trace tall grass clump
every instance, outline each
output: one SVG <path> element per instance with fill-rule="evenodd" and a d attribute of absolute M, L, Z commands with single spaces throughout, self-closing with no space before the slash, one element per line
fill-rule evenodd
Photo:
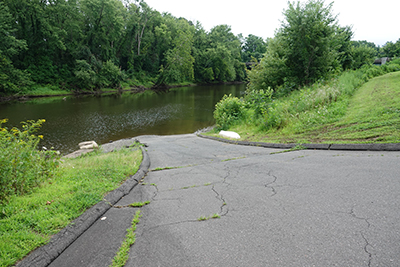
<path fill-rule="evenodd" d="M 7 127 L 2 127 L 3 124 L 7 122 L 7 118 L 0 121 L 0 171 L 1 175 L 0 180 L 0 204 L 7 202 L 10 196 L 15 195 L 21 195 L 30 192 L 34 187 L 39 185 L 54 175 L 59 164 L 58 160 L 59 158 L 56 152 L 51 150 L 38 150 L 38 145 L 43 136 L 32 134 L 37 131 L 45 121 L 44 119 L 36 121 L 30 120 L 26 122 L 22 122 L 22 130 L 15 127 L 9 130 Z"/>

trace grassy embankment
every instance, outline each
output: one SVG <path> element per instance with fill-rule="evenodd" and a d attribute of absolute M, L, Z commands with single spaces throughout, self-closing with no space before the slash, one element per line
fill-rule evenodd
<path fill-rule="evenodd" d="M 63 159 L 56 176 L 37 187 L 31 194 L 20 196 L 13 196 L 6 204 L 0 205 L 0 266 L 10 266 L 25 256 L 31 251 L 49 241 L 51 237 L 70 223 L 87 209 L 102 200 L 106 193 L 117 188 L 131 175 L 137 172 L 142 159 L 141 149 L 123 149 L 119 151 L 105 154 L 100 152 L 93 152 L 75 159 Z"/>
<path fill-rule="evenodd" d="M 326 84 L 316 84 L 293 92 L 288 96 L 274 99 L 268 106 L 262 116 L 255 116 L 252 108 L 244 108 L 244 116 L 228 128 L 230 130 L 239 133 L 243 140 L 277 143 L 394 143 L 400 142 L 400 72 L 393 72 L 372 79 L 365 83 L 365 71 L 360 70 L 345 73 Z M 206 134 L 213 136 L 218 136 L 218 131 L 214 130 Z M 377 66 L 372 70 L 378 70 Z"/>

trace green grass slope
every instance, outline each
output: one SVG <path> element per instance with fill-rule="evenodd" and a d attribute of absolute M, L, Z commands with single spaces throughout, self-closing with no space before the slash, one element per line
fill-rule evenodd
<path fill-rule="evenodd" d="M 265 115 L 252 120 L 252 110 L 248 108 L 246 118 L 230 126 L 229 130 L 239 133 L 243 140 L 277 143 L 400 143 L 400 72 L 393 72 L 372 79 L 360 86 L 363 82 L 359 78 L 357 72 L 345 73 L 336 80 L 325 85 L 317 84 L 293 92 L 289 96 L 275 99 Z M 272 119 L 279 122 L 273 127 L 269 127 L 268 123 Z M 207 134 L 217 136 L 218 131 L 213 131 Z"/>
<path fill-rule="evenodd" d="M 391 142 L 395 143 L 400 142 L 400 72 L 395 72 L 374 78 L 357 90 L 350 102 L 345 116 L 337 122 L 331 125 L 326 126 L 327 131 L 319 136 L 323 139 L 345 142 L 382 142 L 386 143 Z"/>

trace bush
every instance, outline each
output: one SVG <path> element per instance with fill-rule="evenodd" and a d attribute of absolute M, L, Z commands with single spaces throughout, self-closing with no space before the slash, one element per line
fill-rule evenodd
<path fill-rule="evenodd" d="M 269 86 L 268 89 L 264 90 L 264 89 L 257 90 L 248 88 L 245 93 L 245 94 L 244 98 L 246 107 L 254 110 L 254 119 L 257 119 L 259 116 L 264 114 L 264 113 L 268 108 L 268 106 L 271 101 L 271 97 L 273 93 L 273 91 Z"/>
<path fill-rule="evenodd" d="M 30 79 L 28 74 L 25 72 L 15 68 L 11 62 L 11 61 L 7 59 L 2 55 L 0 50 L 0 96 L 13 94 L 17 93 L 21 93 L 25 88 L 33 84 Z"/>
<path fill-rule="evenodd" d="M 274 101 L 273 101 L 263 113 L 264 115 L 264 123 L 262 124 L 260 129 L 264 130 L 268 130 L 272 128 L 276 128 L 278 129 L 282 127 L 285 123 L 285 116 L 287 113 L 287 107 L 286 109 L 284 103 L 278 103 Z"/>
<path fill-rule="evenodd" d="M 217 129 L 220 130 L 226 130 L 231 126 L 244 117 L 244 105 L 243 101 L 236 97 L 234 97 L 230 94 L 229 96 L 225 95 L 216 105 L 214 113 L 214 117 L 216 121 Z"/>
<path fill-rule="evenodd" d="M 122 80 L 122 73 L 120 69 L 109 60 L 103 64 L 100 74 L 102 82 L 102 86 L 105 87 L 119 88 Z"/>
<path fill-rule="evenodd" d="M 15 195 L 20 195 L 31 191 L 33 187 L 37 186 L 44 181 L 53 176 L 58 165 L 58 156 L 56 152 L 51 150 L 47 151 L 39 151 L 37 148 L 39 141 L 44 137 L 41 135 L 35 136 L 32 133 L 38 130 L 45 121 L 43 120 L 22 122 L 22 131 L 15 127 L 10 130 L 1 126 L 8 121 L 4 119 L 0 121 L 0 171 L 1 175 L 0 182 L 0 204 L 7 202 L 10 196 Z"/>
<path fill-rule="evenodd" d="M 76 67 L 74 73 L 76 78 L 75 79 L 75 83 L 79 88 L 86 89 L 92 89 L 95 87 L 96 83 L 96 72 L 93 70 L 91 65 L 85 60 L 76 60 Z"/>

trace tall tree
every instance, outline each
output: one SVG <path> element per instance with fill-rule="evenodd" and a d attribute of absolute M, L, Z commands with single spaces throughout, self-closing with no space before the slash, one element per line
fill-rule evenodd
<path fill-rule="evenodd" d="M 376 55 L 376 50 L 373 48 L 369 46 L 363 45 L 359 46 L 353 46 L 351 50 L 352 61 L 352 65 L 351 65 L 353 69 L 357 69 L 366 64 L 371 64 L 374 62 Z"/>
<path fill-rule="evenodd" d="M 243 62 L 249 62 L 254 58 L 258 61 L 262 58 L 264 53 L 266 52 L 266 48 L 267 46 L 264 40 L 260 37 L 250 34 L 245 38 L 245 42 L 243 46 L 243 51 L 242 58 Z"/>
<path fill-rule="evenodd" d="M 289 6 L 283 13 L 286 19 L 281 23 L 281 28 L 276 31 L 275 38 L 267 42 L 267 51 L 264 57 L 256 68 L 249 72 L 250 82 L 250 87 L 254 89 L 266 89 L 271 86 L 274 89 L 280 88 L 284 92 L 289 92 L 294 89 L 304 85 L 312 83 L 320 79 L 327 78 L 331 73 L 335 73 L 339 71 L 344 67 L 349 67 L 351 62 L 350 39 L 352 35 L 351 28 L 347 27 L 342 28 L 338 26 L 337 19 L 332 13 L 332 3 L 327 5 L 321 0 L 309 0 L 305 3 L 295 2 L 289 2 Z"/>
<path fill-rule="evenodd" d="M 192 55 L 193 40 L 194 32 L 194 27 L 186 20 L 182 18 L 175 20 L 176 26 L 176 30 L 175 37 L 172 42 L 173 46 L 166 52 L 165 57 L 165 67 L 161 66 L 160 74 L 157 83 L 160 84 L 177 83 L 175 82 L 192 81 L 194 78 L 194 70 L 193 68 L 194 58 Z"/>
<path fill-rule="evenodd" d="M 391 42 L 387 42 L 382 48 L 381 50 L 383 51 L 383 56 L 388 57 L 396 57 L 400 56 L 400 39 L 395 43 Z"/>
<path fill-rule="evenodd" d="M 325 77 L 327 73 L 333 69 L 337 59 L 337 47 L 335 47 L 335 34 L 337 27 L 337 18 L 332 13 L 332 3 L 325 5 L 323 1 L 319 0 L 310 0 L 305 3 L 289 3 L 289 7 L 284 12 L 285 20 L 282 24 L 281 33 L 285 40 L 288 48 L 287 53 L 287 67 L 289 72 L 290 78 L 294 79 L 294 82 L 301 85 L 312 83 L 321 78 Z"/>
<path fill-rule="evenodd" d="M 4 3 L 0 2 L 0 71 L 0 95 L 3 95 L 12 93 L 16 93 L 20 90 L 20 86 L 23 86 L 29 83 L 29 79 L 27 74 L 15 68 L 12 63 L 11 58 L 16 55 L 21 51 L 26 50 L 26 41 L 17 39 L 14 35 L 16 31 L 12 24 L 12 17 L 7 6 L 4 5 Z"/>
<path fill-rule="evenodd" d="M 17 30 L 15 34 L 16 38 L 25 40 L 27 44 L 28 49 L 23 51 L 13 58 L 13 62 L 17 68 L 26 69 L 30 72 L 33 80 L 39 82 L 53 82 L 57 75 L 57 67 L 53 63 L 54 57 L 58 50 L 65 50 L 65 45 L 61 36 L 66 32 L 61 29 L 48 18 L 51 16 L 51 8 L 53 4 L 57 4 L 62 1 L 36 1 L 22 0 L 18 1 L 4 0 L 9 8 L 16 26 Z"/>
<path fill-rule="evenodd" d="M 81 0 L 80 3 L 82 12 L 84 17 L 84 26 L 85 43 L 90 50 L 91 53 L 98 59 L 102 61 L 106 61 L 109 59 L 116 61 L 116 43 L 122 34 L 124 26 L 123 14 L 125 10 L 122 4 L 119 0 Z"/>

